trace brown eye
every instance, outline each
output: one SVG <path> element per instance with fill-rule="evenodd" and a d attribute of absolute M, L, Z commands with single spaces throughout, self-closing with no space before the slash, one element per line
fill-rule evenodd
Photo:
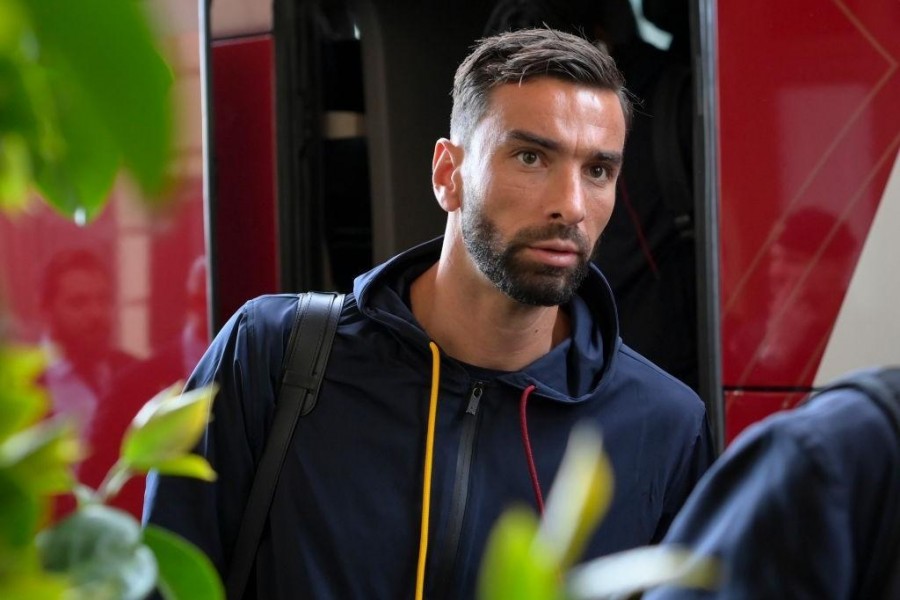
<path fill-rule="evenodd" d="M 518 154 L 518 158 L 524 165 L 531 166 L 538 162 L 538 156 L 535 152 L 527 151 L 523 151 Z"/>
<path fill-rule="evenodd" d="M 598 179 L 603 179 L 607 178 L 608 174 L 606 167 L 598 165 L 589 167 L 589 174 L 591 178 Z"/>

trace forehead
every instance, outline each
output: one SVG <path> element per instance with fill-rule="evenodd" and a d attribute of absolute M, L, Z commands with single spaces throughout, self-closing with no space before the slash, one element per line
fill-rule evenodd
<path fill-rule="evenodd" d="M 520 129 L 561 140 L 579 140 L 602 144 L 608 150 L 620 150 L 624 144 L 626 129 L 624 113 L 619 97 L 614 91 L 546 77 L 541 77 L 523 82 L 502 84 L 494 88 L 489 95 L 487 109 L 476 129 L 483 128 L 482 133 L 492 137 L 508 131 Z"/>

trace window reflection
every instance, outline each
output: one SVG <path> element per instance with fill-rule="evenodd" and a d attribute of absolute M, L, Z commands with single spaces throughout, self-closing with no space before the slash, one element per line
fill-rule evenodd
<path fill-rule="evenodd" d="M 44 271 L 40 300 L 45 326 L 42 343 L 50 359 L 45 376 L 45 383 L 52 399 L 53 412 L 73 419 L 86 438 L 90 438 L 95 415 L 114 387 L 116 378 L 137 364 L 138 358 L 113 344 L 114 313 L 113 282 L 109 266 L 89 249 L 69 249 L 56 254 L 50 261 Z"/>

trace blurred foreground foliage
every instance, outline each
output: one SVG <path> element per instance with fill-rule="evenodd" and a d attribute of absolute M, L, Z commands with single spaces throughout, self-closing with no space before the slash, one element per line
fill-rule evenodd
<path fill-rule="evenodd" d="M 478 593 L 479 600 L 593 600 L 626 598 L 663 584 L 712 589 L 716 586 L 719 571 L 714 563 L 687 550 L 670 546 L 651 546 L 638 548 L 576 564 L 590 536 L 607 512 L 613 497 L 613 475 L 611 466 L 603 450 L 599 433 L 586 425 L 574 429 L 541 519 L 527 507 L 512 507 L 503 515 L 492 530 L 481 566 Z"/>
<path fill-rule="evenodd" d="M 0 348 L 0 598 L 58 599 L 62 598 L 141 599 L 158 587 L 165 598 L 214 599 L 223 598 L 222 585 L 214 568 L 203 553 L 172 534 L 149 525 L 144 531 L 132 515 L 105 505 L 131 476 L 152 470 L 210 480 L 216 477 L 207 461 L 190 453 L 204 431 L 215 389 L 208 387 L 181 394 L 179 384 L 161 392 L 144 406 L 132 422 L 122 441 L 121 455 L 97 490 L 79 484 L 72 474 L 74 465 L 86 455 L 74 426 L 62 419 L 48 417 L 48 397 L 37 381 L 44 367 L 44 355 L 38 350 L 9 347 Z M 59 523 L 49 524 L 54 495 L 74 492 L 80 502 L 77 510 Z"/>
<path fill-rule="evenodd" d="M 159 201 L 165 191 L 173 138 L 172 73 L 158 49 L 144 8 L 146 3 L 129 0 L 0 0 L 0 206 L 8 211 L 22 210 L 34 192 L 65 216 L 83 224 L 100 215 L 119 170 L 124 166 L 151 204 Z"/>
<path fill-rule="evenodd" d="M 181 395 L 177 385 L 158 394 L 137 414 L 122 441 L 121 454 L 97 490 L 78 483 L 73 467 L 87 455 L 74 424 L 51 416 L 48 396 L 38 381 L 46 366 L 46 357 L 40 350 L 14 347 L 0 339 L 0 598 L 59 599 L 140 599 L 157 589 L 167 598 L 216 600 L 225 596 L 218 575 L 205 555 L 176 536 L 153 527 L 143 528 L 132 515 L 105 505 L 132 476 L 156 469 L 164 473 L 210 479 L 216 477 L 207 461 L 190 453 L 204 430 L 215 389 L 204 388 Z M 65 216 L 83 225 L 100 214 L 119 171 L 124 167 L 152 205 L 161 198 L 167 184 L 167 170 L 172 151 L 172 73 L 159 51 L 142 2 L 127 0 L 0 0 L 0 213 L 21 212 L 35 194 Z M 59 523 L 50 523 L 54 496 L 73 493 L 78 499 L 78 509 Z"/>

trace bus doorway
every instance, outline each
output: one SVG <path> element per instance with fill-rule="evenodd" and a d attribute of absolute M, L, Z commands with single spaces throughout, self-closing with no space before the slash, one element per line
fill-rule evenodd
<path fill-rule="evenodd" d="M 451 5 L 400 0 L 281 0 L 275 3 L 279 233 L 282 289 L 350 289 L 354 276 L 397 252 L 442 234 L 445 216 L 433 199 L 429 169 L 435 139 L 449 134 L 450 92 L 454 70 L 477 38 L 511 29 L 545 25 L 582 35 L 607 46 L 624 73 L 636 105 L 613 215 L 594 260 L 608 278 L 618 300 L 622 340 L 702 394 L 721 445 L 721 386 L 718 378 L 715 258 L 700 251 L 717 248 L 713 219 L 715 176 L 708 135 L 712 110 L 699 111 L 712 69 L 695 57 L 713 55 L 699 50 L 710 38 L 702 32 L 702 6 L 650 0 L 554 3 L 537 0 L 462 1 Z"/>

